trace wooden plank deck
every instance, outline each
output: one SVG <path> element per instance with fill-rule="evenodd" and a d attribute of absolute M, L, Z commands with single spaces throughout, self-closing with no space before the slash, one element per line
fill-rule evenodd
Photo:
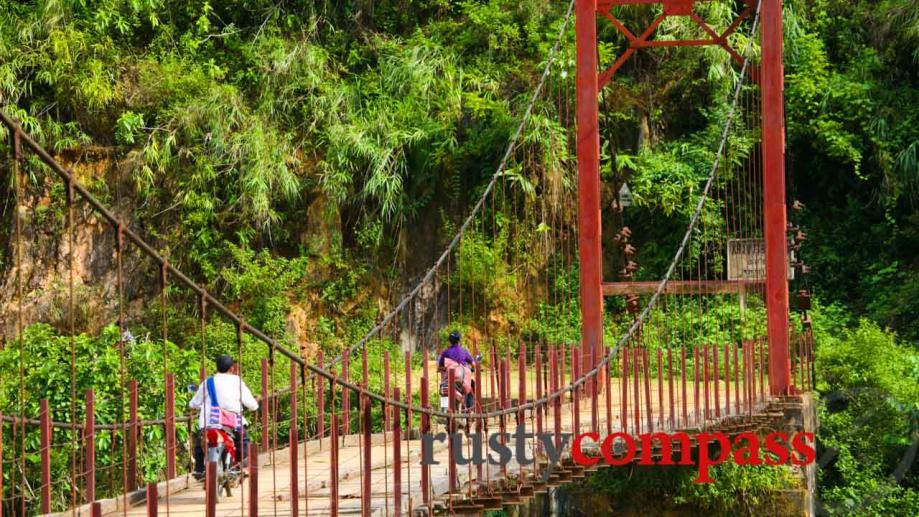
<path fill-rule="evenodd" d="M 321 447 L 318 440 L 307 443 L 308 459 L 304 476 L 303 442 L 299 450 L 299 515 L 328 515 L 330 511 L 330 463 L 329 438 L 325 438 Z M 289 453 L 286 448 L 259 455 L 258 497 L 259 515 L 290 516 L 290 492 Z M 393 475 L 391 434 L 374 434 L 374 444 L 371 448 L 371 508 L 374 515 L 393 515 Z M 361 508 L 361 448 L 357 442 L 357 434 L 339 440 L 344 444 L 339 450 L 339 514 L 344 515 L 359 515 Z M 167 496 L 163 487 L 160 491 L 159 510 L 161 515 L 205 515 L 205 494 L 202 483 L 186 478 L 184 483 L 172 483 L 174 491 Z M 408 440 L 402 439 L 402 458 L 403 514 L 422 505 L 420 457 L 422 443 L 417 439 Z M 435 442 L 434 457 L 441 464 L 430 467 L 435 499 L 445 504 L 448 498 L 448 450 L 446 444 Z M 242 517 L 247 515 L 249 484 L 246 480 L 234 490 L 232 498 L 222 498 L 217 508 L 217 515 L 223 517 Z M 146 508 L 139 504 L 126 510 L 110 505 L 103 515 L 146 516 Z M 613 377 L 612 426 L 614 432 L 620 428 L 618 379 Z M 471 466 L 457 466 L 460 492 L 470 491 L 469 479 L 475 475 L 475 467 Z M 580 432 L 586 432 L 590 424 L 590 399 L 583 399 L 580 404 Z M 606 430 L 606 399 L 601 395 L 599 399 L 599 424 L 601 436 Z M 562 423 L 563 432 L 572 432 L 570 404 L 563 404 Z M 694 412 L 693 401 L 693 385 L 690 381 L 687 393 L 690 418 Z M 500 467 L 490 466 L 487 474 L 492 481 L 502 476 Z M 651 385 L 652 407 L 656 405 L 658 398 L 656 380 Z M 548 419 L 544 419 L 544 433 L 553 429 L 550 409 Z M 520 466 L 513 463 L 507 466 L 512 478 L 520 471 Z M 666 430 L 659 420 L 659 414 L 655 407 L 655 430 Z M 725 389 L 722 381 L 719 386 L 721 406 L 725 405 Z M 510 416 L 506 427 L 512 432 L 516 426 L 516 417 Z M 527 430 L 533 432 L 535 425 L 531 415 L 527 414 Z M 737 391 L 731 383 L 731 414 Z M 668 386 L 664 383 L 665 404 L 669 409 Z M 498 432 L 498 422 L 491 422 L 489 433 Z M 533 455 L 533 441 L 527 441 L 528 457 Z M 701 422 L 691 422 L 679 428 L 700 427 Z M 675 381 L 675 394 L 680 397 L 681 387 Z M 679 415 L 682 400 L 674 400 Z M 642 403 L 642 424 L 647 425 Z M 445 431 L 444 425 L 438 425 L 435 432 Z M 508 446 L 514 448 L 514 438 L 510 437 Z M 526 472 L 533 472 L 533 465 L 524 468 Z M 470 445 L 466 439 L 464 449 Z"/>

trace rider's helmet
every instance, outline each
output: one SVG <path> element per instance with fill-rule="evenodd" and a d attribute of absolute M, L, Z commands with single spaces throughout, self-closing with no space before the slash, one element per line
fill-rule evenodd
<path fill-rule="evenodd" d="M 460 335 L 459 331 L 455 330 L 454 330 L 450 333 L 449 337 L 449 341 L 451 345 L 455 345 L 459 343 L 460 341 Z"/>
<path fill-rule="evenodd" d="M 235 363 L 232 357 L 225 354 L 220 354 L 216 359 L 216 368 L 219 373 L 226 373 L 232 368 Z"/>

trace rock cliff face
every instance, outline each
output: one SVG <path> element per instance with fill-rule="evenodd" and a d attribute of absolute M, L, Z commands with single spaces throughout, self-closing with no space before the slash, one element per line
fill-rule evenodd
<path fill-rule="evenodd" d="M 40 321 L 49 323 L 61 329 L 68 329 L 71 315 L 69 309 L 71 279 L 73 287 L 73 318 L 77 330 L 93 332 L 116 319 L 118 303 L 116 230 L 95 214 L 86 203 L 77 198 L 73 207 L 73 233 L 69 230 L 66 188 L 57 176 L 44 167 L 28 162 L 23 165 L 22 198 L 17 207 L 14 189 L 8 188 L 3 197 L 8 200 L 1 220 L 0 242 L 3 252 L 0 266 L 0 342 L 15 339 L 20 317 L 24 326 Z M 60 163 L 70 169 L 82 183 L 107 194 L 120 189 L 117 165 L 107 150 L 89 149 L 78 154 L 72 153 L 57 157 Z M 134 253 L 126 253 L 123 262 L 125 300 L 136 305 L 141 303 L 139 289 L 145 276 L 140 269 L 144 262 Z M 132 225 L 125 203 L 109 203 L 117 214 L 124 214 L 126 224 Z M 15 223 L 17 211 L 20 219 L 20 234 L 15 233 Z"/>
<path fill-rule="evenodd" d="M 63 332 L 69 332 L 71 316 L 77 332 L 97 333 L 103 326 L 117 322 L 120 309 L 124 310 L 129 326 L 159 294 L 159 264 L 154 263 L 127 241 L 122 261 L 123 307 L 119 306 L 116 228 L 91 210 L 90 206 L 78 196 L 73 206 L 73 232 L 68 223 L 67 188 L 59 177 L 35 160 L 22 162 L 22 195 L 18 205 L 12 181 L 5 181 L 0 192 L 0 346 L 16 338 L 20 318 L 23 326 L 45 321 Z M 333 317 L 346 323 L 361 307 L 376 306 L 378 314 L 386 314 L 419 281 L 444 250 L 441 206 L 449 205 L 446 200 L 434 200 L 415 223 L 401 230 L 396 260 L 400 274 L 396 279 L 384 273 L 386 264 L 364 278 L 358 295 L 344 303 Z M 113 149 L 95 147 L 63 152 L 54 157 L 129 227 L 159 250 L 155 236 L 170 233 L 151 226 L 151 222 L 137 219 L 140 206 L 146 214 L 169 211 L 168 207 L 143 206 L 145 202 L 135 198 L 130 160 L 118 158 Z M 451 294 L 445 282 L 450 272 L 445 268 L 428 281 L 395 322 L 396 336 L 390 326 L 383 334 L 400 343 L 404 351 L 441 348 L 440 333 L 461 308 L 457 290 Z M 345 220 L 354 219 L 317 191 L 303 194 L 302 218 L 294 218 L 286 230 L 296 243 L 314 254 L 329 255 L 344 247 Z M 319 348 L 318 327 L 325 305 L 317 292 L 298 293 L 286 320 L 289 338 L 296 339 L 305 358 L 314 357 Z M 521 315 L 534 309 L 525 302 L 532 296 L 506 288 L 488 308 L 488 334 L 506 333 L 515 322 L 510 313 Z M 309 282 L 327 280 L 336 274 L 317 261 Z M 484 328 L 466 330 L 467 342 L 486 335 Z M 465 216 L 455 206 L 451 218 Z M 19 236 L 15 230 L 17 213 L 20 223 Z M 283 253 L 296 254 L 296 249 L 284 249 Z M 541 284 L 532 284 L 529 289 L 542 289 Z"/>
<path fill-rule="evenodd" d="M 103 326 L 117 322 L 119 311 L 116 229 L 77 196 L 73 209 L 73 233 L 69 230 L 66 187 L 59 177 L 36 162 L 27 161 L 22 164 L 22 195 L 18 204 L 12 182 L 4 182 L 0 200 L 0 346 L 15 339 L 20 322 L 24 327 L 37 322 L 48 323 L 65 333 L 69 331 L 72 313 L 76 331 L 95 333 Z M 116 159 L 111 149 L 91 148 L 76 152 L 67 152 L 54 157 L 122 220 L 146 240 L 157 233 L 136 218 L 137 200 L 132 198 L 133 189 L 129 164 Z M 419 349 L 424 343 L 436 348 L 436 334 L 445 323 L 447 294 L 443 283 L 436 279 L 427 285 L 405 312 L 399 326 L 401 334 L 393 337 L 402 343 L 404 349 Z M 126 241 L 123 263 L 124 309 L 129 324 L 159 292 L 158 267 Z M 331 247 L 341 247 L 341 222 L 335 208 L 323 196 L 310 196 L 304 207 L 304 216 L 294 231 L 305 248 L 328 254 Z M 287 319 L 289 337 L 296 339 L 305 358 L 314 356 L 319 347 L 316 329 L 322 305 L 317 293 L 307 293 L 304 299 L 295 301 Z M 362 292 L 362 297 L 376 296 L 381 313 L 390 309 L 389 296 L 400 296 L 413 286 L 414 278 L 400 286 L 389 285 Z M 436 228 L 424 228 L 429 242 L 424 253 L 409 254 L 405 257 L 413 269 L 422 270 L 429 265 L 429 253 L 437 247 Z M 17 212 L 20 224 L 20 234 L 15 231 Z M 73 311 L 69 310 L 72 279 Z M 319 268 L 314 274 L 321 276 L 328 274 Z M 362 302 L 353 299 L 348 306 Z"/>

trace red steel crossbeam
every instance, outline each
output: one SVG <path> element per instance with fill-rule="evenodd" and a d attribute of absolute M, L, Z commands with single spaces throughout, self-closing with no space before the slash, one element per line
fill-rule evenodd
<path fill-rule="evenodd" d="M 619 56 L 613 64 L 599 75 L 599 88 L 603 88 L 631 56 L 640 48 L 688 46 L 719 46 L 729 53 L 732 58 L 739 63 L 743 63 L 743 57 L 727 42 L 727 38 L 734 33 L 741 23 L 751 15 L 754 9 L 752 0 L 747 0 L 747 7 L 741 11 L 729 27 L 720 33 L 711 28 L 704 20 L 692 11 L 693 0 L 598 0 L 596 8 L 597 12 L 612 23 L 615 28 L 629 41 L 629 48 Z M 646 4 L 658 4 L 663 3 L 665 12 L 655 18 L 649 27 L 638 36 L 628 29 L 611 11 L 614 6 Z M 649 40 L 664 20 L 672 16 L 687 16 L 708 35 L 710 39 L 682 40 Z M 751 68 L 751 75 L 756 76 Z"/>

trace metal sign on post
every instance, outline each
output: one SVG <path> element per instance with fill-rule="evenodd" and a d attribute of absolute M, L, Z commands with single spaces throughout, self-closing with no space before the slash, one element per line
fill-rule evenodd
<path fill-rule="evenodd" d="M 766 277 L 765 259 L 766 255 L 765 243 L 763 239 L 747 238 L 745 239 L 728 239 L 727 244 L 727 275 L 729 281 L 763 281 Z M 789 266 L 788 275 L 789 279 L 794 280 L 794 268 Z M 793 251 L 789 249 L 789 264 L 794 263 Z"/>
<path fill-rule="evenodd" d="M 633 201 L 633 197 L 627 183 L 623 183 L 621 188 L 619 189 L 618 196 L 619 206 L 624 207 L 628 207 L 632 205 Z"/>

